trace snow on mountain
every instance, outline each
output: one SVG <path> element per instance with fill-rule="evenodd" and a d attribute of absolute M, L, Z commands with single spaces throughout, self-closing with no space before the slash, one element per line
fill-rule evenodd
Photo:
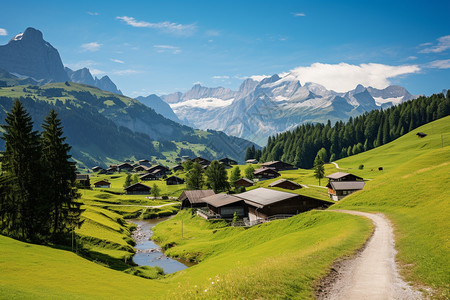
<path fill-rule="evenodd" d="M 196 85 L 186 93 L 175 93 L 160 97 L 168 103 L 179 118 L 200 129 L 212 129 L 224 131 L 228 134 L 248 139 L 261 145 L 266 143 L 267 136 L 286 131 L 302 123 L 313 122 L 321 122 L 345 120 L 352 116 L 356 116 L 364 112 L 380 108 L 381 104 L 385 108 L 415 98 L 404 87 L 390 86 L 384 89 L 377 89 L 360 85 L 353 90 L 343 93 L 332 91 L 317 83 L 307 82 L 302 86 L 297 77 L 287 72 L 287 74 L 260 77 L 260 81 L 249 78 L 244 81 L 236 92 L 223 87 L 211 88 Z"/>

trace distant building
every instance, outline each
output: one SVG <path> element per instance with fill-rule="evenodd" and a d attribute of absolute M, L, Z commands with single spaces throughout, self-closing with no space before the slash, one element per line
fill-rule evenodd
<path fill-rule="evenodd" d="M 262 179 L 272 179 L 281 176 L 276 170 L 271 168 L 262 167 L 260 168 L 255 170 L 254 173 L 255 178 Z"/>
<path fill-rule="evenodd" d="M 234 185 L 237 187 L 241 187 L 241 186 L 245 187 L 249 187 L 254 185 L 254 182 L 252 180 L 245 178 L 241 178 L 234 182 Z"/>
<path fill-rule="evenodd" d="M 151 190 L 152 189 L 148 186 L 140 183 L 137 183 L 124 188 L 126 194 L 131 195 L 145 195 L 150 194 Z"/>
<path fill-rule="evenodd" d="M 145 181 L 158 180 L 158 178 L 154 175 L 152 173 L 148 173 L 146 174 L 145 174 L 139 177 L 141 181 Z"/>
<path fill-rule="evenodd" d="M 246 164 L 258 164 L 258 161 L 255 159 L 248 159 L 247 161 L 246 159 Z"/>
<path fill-rule="evenodd" d="M 297 169 L 297 168 L 290 164 L 280 161 L 271 161 L 261 164 L 261 167 L 272 168 L 273 168 L 277 171 L 289 170 L 293 170 Z"/>
<path fill-rule="evenodd" d="M 269 184 L 269 187 L 276 187 L 285 189 L 294 190 L 302 188 L 303 187 L 299 184 L 295 182 L 285 179 L 280 179 L 278 180 L 273 182 Z"/>
<path fill-rule="evenodd" d="M 420 138 L 423 138 L 427 136 L 428 135 L 422 132 L 418 132 L 416 135 Z"/>
<path fill-rule="evenodd" d="M 105 169 L 99 166 L 96 166 L 92 168 L 93 173 L 94 172 L 98 172 L 102 170 L 104 171 Z"/>
<path fill-rule="evenodd" d="M 182 208 L 202 207 L 206 206 L 206 203 L 201 199 L 215 194 L 216 193 L 212 190 L 188 190 L 182 192 L 178 199 L 182 204 Z"/>
<path fill-rule="evenodd" d="M 139 165 L 135 167 L 134 170 L 134 171 L 139 172 L 144 172 L 148 171 L 149 167 L 148 167 L 144 165 Z"/>
<path fill-rule="evenodd" d="M 227 165 L 236 165 L 238 164 L 237 161 L 227 158 L 222 158 L 224 159 L 220 159 L 219 162 Z"/>
<path fill-rule="evenodd" d="M 86 188 L 90 188 L 90 180 L 89 175 L 85 174 L 77 174 L 76 177 L 76 181 L 79 182 L 82 187 Z"/>
<path fill-rule="evenodd" d="M 204 158 L 200 157 L 197 157 L 192 160 L 192 161 L 198 163 L 203 166 L 209 166 L 211 163 L 212 162 Z"/>
<path fill-rule="evenodd" d="M 184 184 L 185 180 L 181 178 L 176 176 L 172 176 L 168 178 L 164 181 L 166 181 L 166 185 L 175 185 Z"/>
<path fill-rule="evenodd" d="M 109 181 L 103 180 L 101 180 L 94 183 L 94 185 L 95 188 L 109 188 L 111 187 L 111 183 L 107 182 Z"/>
<path fill-rule="evenodd" d="M 202 198 L 202 201 L 204 201 L 212 214 L 218 215 L 221 218 L 233 218 L 235 211 L 238 215 L 241 218 L 247 217 L 248 214 L 247 207 L 244 200 L 235 196 L 226 194 L 217 194 Z"/>
<path fill-rule="evenodd" d="M 327 185 L 329 195 L 332 200 L 337 201 L 354 192 L 363 189 L 365 185 L 365 183 L 362 178 L 353 174 L 341 172 L 336 172 L 325 177 L 329 179 L 329 183 Z"/>
<path fill-rule="evenodd" d="M 129 172 L 133 170 L 133 166 L 131 164 L 124 162 L 126 163 L 124 163 L 117 165 L 117 168 L 119 172 L 124 170 L 125 171 Z"/>
<path fill-rule="evenodd" d="M 176 166 L 172 166 L 171 169 L 173 172 L 181 171 L 185 170 L 184 169 L 182 165 L 174 165 Z"/>

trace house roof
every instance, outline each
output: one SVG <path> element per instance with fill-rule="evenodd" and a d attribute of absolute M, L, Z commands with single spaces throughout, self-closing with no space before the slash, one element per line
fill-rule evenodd
<path fill-rule="evenodd" d="M 203 201 L 215 207 L 220 207 L 228 205 L 236 202 L 243 201 L 243 199 L 231 195 L 225 194 L 216 194 L 206 197 L 202 198 Z"/>
<path fill-rule="evenodd" d="M 272 168 L 263 167 L 256 169 L 254 172 L 255 175 L 258 175 L 259 173 L 268 172 L 274 174 L 278 174 L 279 176 L 279 173 L 274 169 Z"/>
<path fill-rule="evenodd" d="M 216 193 L 212 190 L 189 190 L 187 191 L 183 191 L 183 192 L 178 199 L 181 201 L 183 201 L 186 199 L 188 199 L 190 203 L 203 203 L 203 200 L 201 200 L 202 198 L 213 195 Z"/>
<path fill-rule="evenodd" d="M 327 186 L 327 187 L 331 187 L 334 190 L 361 190 L 365 186 L 365 182 L 363 181 L 342 181 L 338 182 L 332 181 Z"/>
<path fill-rule="evenodd" d="M 250 159 L 246 160 L 246 163 L 255 162 L 259 162 L 255 159 Z"/>
<path fill-rule="evenodd" d="M 116 167 L 121 168 L 125 167 L 128 168 L 132 168 L 132 165 L 128 163 L 123 163 L 121 164 L 120 164 Z"/>
<path fill-rule="evenodd" d="M 276 181 L 275 181 L 270 184 L 269 183 L 269 187 L 275 187 L 282 183 L 287 182 L 293 185 L 299 187 L 297 188 L 301 188 L 301 185 L 297 183 L 290 180 L 284 179 L 280 179 Z"/>
<path fill-rule="evenodd" d="M 111 185 L 111 183 L 105 180 L 102 180 L 95 182 L 94 185 Z"/>
<path fill-rule="evenodd" d="M 148 177 L 155 178 L 157 177 L 155 175 L 151 173 L 146 173 L 148 174 L 145 174 L 139 177 L 141 179 Z"/>
<path fill-rule="evenodd" d="M 244 181 L 251 184 L 253 184 L 255 183 L 251 180 L 244 177 L 245 178 L 241 178 L 235 181 L 235 183 L 240 181 Z"/>
<path fill-rule="evenodd" d="M 234 160 L 226 157 L 221 159 L 218 161 L 221 162 L 228 164 L 236 164 L 238 163 Z"/>
<path fill-rule="evenodd" d="M 350 173 L 341 172 L 338 172 L 331 174 L 327 176 L 326 177 L 326 178 L 333 179 L 339 179 L 345 177 L 349 175 L 351 175 L 357 178 L 362 179 L 361 177 L 355 175 Z"/>
<path fill-rule="evenodd" d="M 138 186 L 141 186 L 147 188 L 149 190 L 151 190 L 151 187 L 148 186 L 141 183 L 136 183 L 134 184 L 129 186 L 123 189 L 125 190 L 132 189 Z"/>
<path fill-rule="evenodd" d="M 171 180 L 175 180 L 180 182 L 184 182 L 184 179 L 181 178 L 177 176 L 171 176 L 167 178 L 166 181 Z"/>
<path fill-rule="evenodd" d="M 242 199 L 247 203 L 261 208 L 268 205 L 282 201 L 298 197 L 300 195 L 291 193 L 263 188 L 258 188 L 256 189 L 239 194 L 234 195 L 237 197 Z"/>

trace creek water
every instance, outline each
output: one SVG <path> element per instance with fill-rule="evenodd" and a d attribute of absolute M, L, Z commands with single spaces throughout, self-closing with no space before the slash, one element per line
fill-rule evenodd
<path fill-rule="evenodd" d="M 169 216 L 165 218 L 142 220 L 133 219 L 128 221 L 137 225 L 137 229 L 133 232 L 132 237 L 137 244 L 133 247 L 136 249 L 136 253 L 133 257 L 133 262 L 140 266 L 151 266 L 153 267 L 158 266 L 162 268 L 167 275 L 184 269 L 195 264 L 191 262 L 170 258 L 164 255 L 162 248 L 150 239 L 153 233 L 152 228 L 157 225 L 157 224 L 170 218 Z"/>

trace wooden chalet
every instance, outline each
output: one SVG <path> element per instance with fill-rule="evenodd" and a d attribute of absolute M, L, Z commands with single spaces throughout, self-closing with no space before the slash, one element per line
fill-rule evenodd
<path fill-rule="evenodd" d="M 297 169 L 297 168 L 290 164 L 280 161 L 271 161 L 261 164 L 261 167 L 272 168 L 276 170 L 277 171 L 289 170 L 293 170 Z"/>
<path fill-rule="evenodd" d="M 420 138 L 423 138 L 427 136 L 428 135 L 422 132 L 418 132 L 416 135 Z"/>
<path fill-rule="evenodd" d="M 147 172 L 148 170 L 150 168 L 144 165 L 139 165 L 135 167 L 134 170 L 134 171 L 139 172 Z"/>
<path fill-rule="evenodd" d="M 184 169 L 185 168 L 181 165 L 176 165 L 171 167 L 172 172 L 183 171 Z"/>
<path fill-rule="evenodd" d="M 99 166 L 96 166 L 92 168 L 92 170 L 95 174 L 95 172 L 99 172 L 103 170 L 104 172 L 105 170 L 105 169 Z"/>
<path fill-rule="evenodd" d="M 353 174 L 341 172 L 336 172 L 325 177 L 329 179 L 328 185 L 327 183 L 328 193 L 331 200 L 337 201 L 354 192 L 363 189 L 365 185 L 365 183 L 362 178 Z"/>
<path fill-rule="evenodd" d="M 184 184 L 185 180 L 179 177 L 175 176 L 172 176 L 168 178 L 164 181 L 166 181 L 166 185 L 175 185 Z"/>
<path fill-rule="evenodd" d="M 254 185 L 254 182 L 252 180 L 245 178 L 241 178 L 234 182 L 234 184 L 236 187 L 241 187 L 241 186 L 245 187 L 249 187 Z"/>
<path fill-rule="evenodd" d="M 148 173 L 146 174 L 145 174 L 139 177 L 141 181 L 145 181 L 158 180 L 158 178 L 154 175 L 152 173 Z"/>
<path fill-rule="evenodd" d="M 204 166 L 206 166 L 204 165 L 209 166 L 211 163 L 212 162 L 204 158 L 200 157 L 196 157 L 191 161 L 199 163 L 200 165 Z"/>
<path fill-rule="evenodd" d="M 222 218 L 226 219 L 229 218 L 233 218 L 235 211 L 241 219 L 248 216 L 247 206 L 244 200 L 235 196 L 226 194 L 216 194 L 206 197 L 202 198 L 202 201 L 204 201 L 209 209 L 211 214 L 218 215 Z"/>
<path fill-rule="evenodd" d="M 248 159 L 247 161 L 246 159 L 246 164 L 258 164 L 258 160 L 254 159 Z"/>
<path fill-rule="evenodd" d="M 145 159 L 142 159 L 138 161 L 138 164 L 141 165 L 145 165 L 150 166 L 151 164 L 149 160 Z"/>
<path fill-rule="evenodd" d="M 212 190 L 188 190 L 182 192 L 178 199 L 182 204 L 182 208 L 204 207 L 206 206 L 206 203 L 201 199 L 215 194 L 216 193 Z"/>
<path fill-rule="evenodd" d="M 271 217 L 275 217 L 278 215 L 293 215 L 313 209 L 323 207 L 327 207 L 331 204 L 326 201 L 320 200 L 305 196 L 291 193 L 264 188 L 260 188 L 234 195 L 235 197 L 243 199 L 247 206 L 249 220 L 254 221 L 260 219 L 267 219 Z"/>
<path fill-rule="evenodd" d="M 85 174 L 77 174 L 76 177 L 76 181 L 79 182 L 80 185 L 85 188 L 90 188 L 90 180 L 89 175 Z"/>
<path fill-rule="evenodd" d="M 276 170 L 270 168 L 262 167 L 260 168 L 255 170 L 254 173 L 255 178 L 262 179 L 262 180 L 267 179 L 272 179 L 281 176 Z"/>
<path fill-rule="evenodd" d="M 156 165 L 149 167 L 147 170 L 147 172 L 152 173 L 156 170 L 161 170 L 167 173 L 171 171 L 166 167 L 161 165 Z"/>
<path fill-rule="evenodd" d="M 107 169 L 106 168 L 106 173 L 104 174 L 112 174 L 116 172 L 117 172 L 117 168 L 115 167 L 111 167 Z"/>
<path fill-rule="evenodd" d="M 219 160 L 219 162 L 227 165 L 236 165 L 238 164 L 237 161 L 227 158 L 223 158 Z"/>
<path fill-rule="evenodd" d="M 106 180 L 102 180 L 95 182 L 94 185 L 95 188 L 109 188 L 111 187 L 111 183 Z"/>
<path fill-rule="evenodd" d="M 302 188 L 303 187 L 299 184 L 290 180 L 284 179 L 280 179 L 278 180 L 273 182 L 269 184 L 269 187 L 275 187 L 285 189 L 294 190 Z"/>
<path fill-rule="evenodd" d="M 151 189 L 152 188 L 148 186 L 141 183 L 137 183 L 124 188 L 124 189 L 127 195 L 146 195 L 150 194 Z"/>
<path fill-rule="evenodd" d="M 117 164 L 117 168 L 120 173 L 123 170 L 128 172 L 133 170 L 133 166 L 129 163 L 126 162 L 118 165 Z"/>
<path fill-rule="evenodd" d="M 156 168 L 158 169 L 154 169 L 150 174 L 151 174 L 158 178 L 162 178 L 165 177 L 168 172 L 167 170 Z"/>

